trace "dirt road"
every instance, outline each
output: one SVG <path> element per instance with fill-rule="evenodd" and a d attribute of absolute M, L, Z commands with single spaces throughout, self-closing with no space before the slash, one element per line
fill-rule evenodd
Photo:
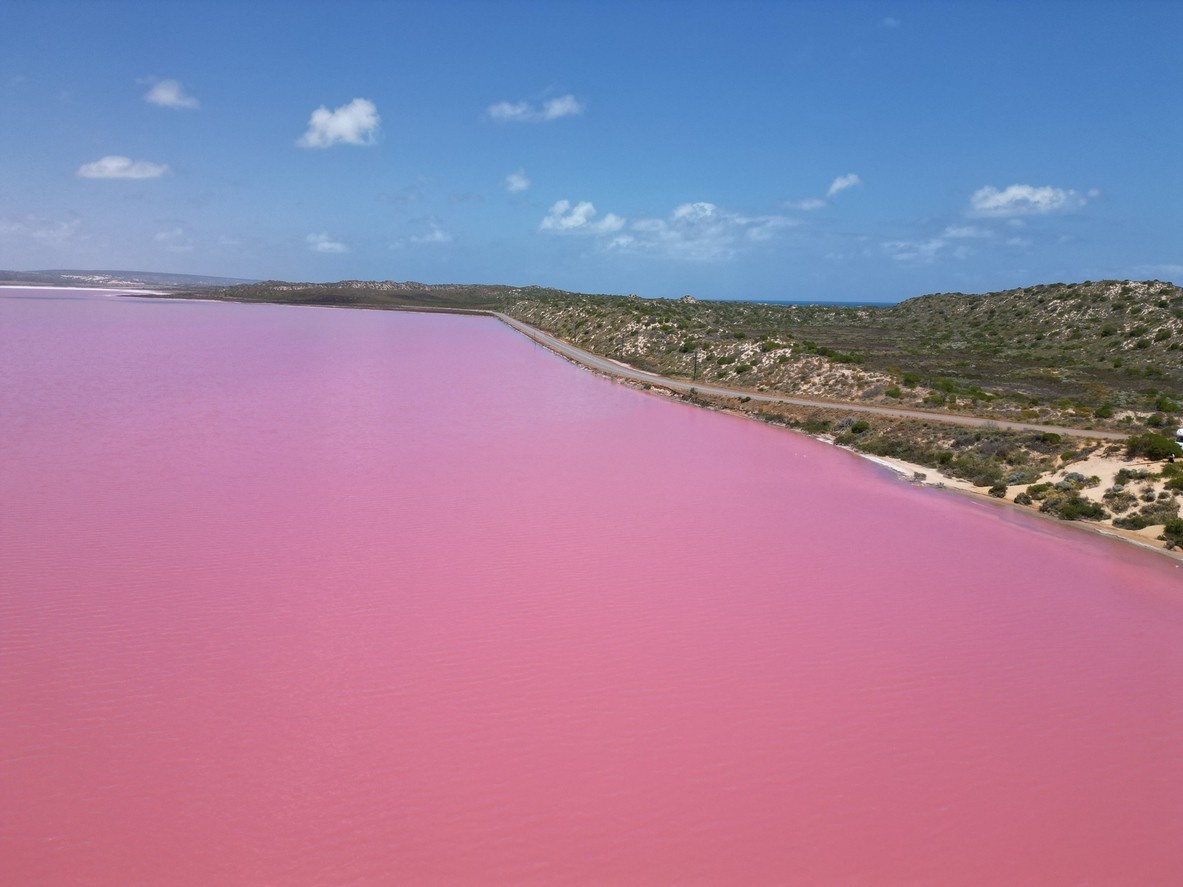
<path fill-rule="evenodd" d="M 660 386 L 683 393 L 694 391 L 703 394 L 725 397 L 747 397 L 754 401 L 789 404 L 799 406 L 832 409 L 972 427 L 987 427 L 1021 431 L 1049 432 L 1069 437 L 1108 440 L 1124 440 L 1130 435 L 1119 432 L 1085 430 L 1066 427 L 1032 424 L 984 418 L 954 413 L 792 397 L 788 395 L 725 387 L 713 384 L 673 379 L 633 368 L 625 364 L 594 354 L 500 312 L 479 312 L 490 314 L 534 341 L 565 357 L 595 370 L 624 379 Z"/>

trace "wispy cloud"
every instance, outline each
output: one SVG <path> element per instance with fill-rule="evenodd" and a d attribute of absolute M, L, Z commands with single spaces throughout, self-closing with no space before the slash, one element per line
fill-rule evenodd
<path fill-rule="evenodd" d="M 800 211 L 813 211 L 821 209 L 828 205 L 828 201 L 841 192 L 850 188 L 863 184 L 861 178 L 854 172 L 834 178 L 827 191 L 826 198 L 813 197 L 797 200 L 786 200 L 780 204 L 782 208 Z"/>
<path fill-rule="evenodd" d="M 434 217 L 430 217 L 421 221 L 426 222 L 428 229 L 427 233 L 413 236 L 409 238 L 411 243 L 420 244 L 438 244 L 449 243 L 454 239 L 452 234 L 443 229 L 440 220 Z"/>
<path fill-rule="evenodd" d="M 900 20 L 896 18 L 888 16 L 880 20 L 880 27 L 887 29 L 895 29 L 901 26 Z"/>
<path fill-rule="evenodd" d="M 884 251 L 893 259 L 900 262 L 918 264 L 930 264 L 947 255 L 957 259 L 963 259 L 973 254 L 974 250 L 965 241 L 990 238 L 994 236 L 989 230 L 971 225 L 947 226 L 938 236 L 920 241 L 888 241 L 883 244 Z"/>
<path fill-rule="evenodd" d="M 759 242 L 771 240 L 780 230 L 797 224 L 793 220 L 782 216 L 748 216 L 726 210 L 706 201 L 679 205 L 665 218 L 643 218 L 637 220 L 607 245 L 617 251 L 658 256 L 675 259 L 710 261 L 732 259 L 745 248 Z"/>
<path fill-rule="evenodd" d="M 380 117 L 373 102 L 363 98 L 356 99 L 331 111 L 323 105 L 312 112 L 306 133 L 295 143 L 300 147 L 313 148 L 327 148 L 340 143 L 363 146 L 374 144 L 380 127 Z"/>
<path fill-rule="evenodd" d="M 850 173 L 835 178 L 831 184 L 827 192 L 827 197 L 831 198 L 843 191 L 856 186 L 863 185 L 862 181 L 858 175 L 854 173 Z"/>
<path fill-rule="evenodd" d="M 328 233 L 322 232 L 320 233 L 308 234 L 305 239 L 310 249 L 317 253 L 338 254 L 348 252 L 349 250 L 348 246 L 341 242 L 332 239 Z"/>
<path fill-rule="evenodd" d="M 507 175 L 504 181 L 505 188 L 511 193 L 519 193 L 529 189 L 531 182 L 522 168 Z"/>
<path fill-rule="evenodd" d="M 618 231 L 624 226 L 626 219 L 611 213 L 597 221 L 593 221 L 598 212 L 591 202 L 583 201 L 573 205 L 570 201 L 564 199 L 554 203 L 539 225 L 540 230 L 561 233 L 575 233 L 606 234 Z"/>
<path fill-rule="evenodd" d="M 1013 184 L 1001 190 L 991 186 L 980 188 L 970 198 L 971 214 L 979 216 L 1004 217 L 1045 214 L 1074 209 L 1084 206 L 1091 198 L 1099 195 L 1094 189 L 1085 194 L 1069 189 L 1063 189 L 1047 186 L 1039 187 L 1023 184 Z"/>
<path fill-rule="evenodd" d="M 526 101 L 515 102 L 501 101 L 488 107 L 486 113 L 489 118 L 499 123 L 518 122 L 536 123 L 553 121 L 564 117 L 581 115 L 586 107 L 571 94 L 546 101 L 539 107 Z"/>
<path fill-rule="evenodd" d="M 169 171 L 169 166 L 145 161 L 134 161 L 127 157 L 116 155 L 108 155 L 98 160 L 81 165 L 76 173 L 77 177 L 100 179 L 140 179 L 159 178 Z"/>
<path fill-rule="evenodd" d="M 1160 278 L 1174 282 L 1183 282 L 1183 264 L 1175 263 L 1164 263 L 1160 264 L 1148 264 L 1136 266 L 1134 270 L 1138 276 Z"/>
<path fill-rule="evenodd" d="M 201 106 L 198 99 L 186 93 L 181 83 L 173 79 L 167 79 L 156 82 L 144 96 L 144 101 L 163 107 L 178 109 L 195 109 Z"/>
<path fill-rule="evenodd" d="M 821 209 L 827 206 L 827 201 L 820 198 L 807 198 L 796 201 L 786 201 L 781 205 L 787 209 L 792 209 L 802 211 L 812 211 Z"/>
<path fill-rule="evenodd" d="M 164 245 L 170 252 L 185 252 L 193 250 L 193 242 L 182 227 L 178 226 L 171 229 L 159 232 L 153 238 L 156 242 Z"/>
<path fill-rule="evenodd" d="M 0 238 L 8 239 L 25 238 L 43 242 L 62 243 L 72 238 L 78 230 L 80 223 L 77 219 L 66 221 L 55 221 L 35 215 L 28 215 L 18 218 L 0 217 Z"/>

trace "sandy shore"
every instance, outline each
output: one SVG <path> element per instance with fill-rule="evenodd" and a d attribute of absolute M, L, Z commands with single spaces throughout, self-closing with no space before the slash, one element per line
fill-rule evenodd
<path fill-rule="evenodd" d="M 855 454 L 890 469 L 903 479 L 916 483 L 947 489 L 1004 507 L 1008 507 L 1048 520 L 1118 539 L 1153 550 L 1183 563 L 1183 549 L 1168 550 L 1164 542 L 1156 538 L 1162 533 L 1163 525 L 1154 525 L 1137 531 L 1114 527 L 1108 522 L 1086 521 L 1063 521 L 1040 512 L 1037 506 L 1018 505 L 1013 501 L 1015 496 L 1027 488 L 1027 483 L 1009 487 L 1006 497 L 991 497 L 983 487 L 977 487 L 963 479 L 951 477 L 929 467 L 890 458 L 876 456 L 849 450 Z M 1114 485 L 1117 473 L 1123 469 L 1160 470 L 1155 463 L 1142 459 L 1127 459 L 1094 455 L 1082 461 L 1072 463 L 1042 478 L 1041 482 L 1056 482 L 1072 472 L 1100 478 L 1100 484 L 1081 491 L 1082 497 L 1101 504 L 1102 494 Z M 1138 489 L 1148 488 L 1157 493 L 1163 489 L 1162 479 L 1155 481 L 1136 481 Z"/>
<path fill-rule="evenodd" d="M 1009 487 L 1005 497 L 990 496 L 986 488 L 973 485 L 970 481 L 948 475 L 934 468 L 893 458 L 864 453 L 849 447 L 840 447 L 855 455 L 891 470 L 901 480 L 972 497 L 980 501 L 1026 513 L 1039 519 L 1116 539 L 1154 551 L 1183 564 L 1183 548 L 1171 550 L 1158 537 L 1163 531 L 1163 525 L 1153 525 L 1137 531 L 1112 526 L 1110 520 L 1103 522 L 1082 520 L 1066 521 L 1039 511 L 1039 504 L 1021 505 L 1014 502 L 1015 496 L 1025 491 L 1030 484 L 1019 484 Z M 1127 459 L 1120 456 L 1092 455 L 1085 459 L 1068 463 L 1056 471 L 1043 475 L 1036 483 L 1055 483 L 1071 472 L 1100 479 L 1096 485 L 1079 491 L 1082 498 L 1105 505 L 1101 496 L 1115 484 L 1118 471 L 1145 469 L 1153 474 L 1161 471 L 1161 464 L 1144 459 Z M 571 362 L 595 374 L 614 379 L 639 391 L 669 399 L 682 399 L 677 391 L 659 386 L 648 387 L 604 373 L 577 361 Z M 761 418 L 739 409 L 714 404 L 700 406 L 766 424 Z M 1139 490 L 1151 490 L 1156 495 L 1165 489 L 1164 479 L 1135 480 L 1131 485 Z M 832 436 L 812 434 L 799 429 L 785 428 L 784 430 L 805 435 L 824 443 L 835 445 Z"/>
<path fill-rule="evenodd" d="M 1155 551 L 1178 562 L 1183 562 L 1183 549 L 1169 550 L 1158 537 L 1163 531 L 1163 525 L 1153 525 L 1137 531 L 1114 527 L 1109 520 L 1103 522 L 1082 520 L 1065 521 L 1039 511 L 1038 505 L 1021 505 L 1014 502 L 1015 496 L 1025 491 L 1030 484 L 1019 484 L 1009 487 L 1005 497 L 990 496 L 986 488 L 975 486 L 967 480 L 950 476 L 930 467 L 893 458 L 878 456 L 843 447 L 854 454 L 888 468 L 905 481 L 947 490 L 983 501 L 1024 512 L 1041 519 L 1114 538 Z M 1155 473 L 1162 469 L 1148 460 L 1128 459 L 1118 456 L 1091 455 L 1087 459 L 1071 462 L 1040 478 L 1034 483 L 1056 482 L 1073 472 L 1100 479 L 1095 486 L 1078 491 L 1082 497 L 1102 504 L 1102 494 L 1114 485 L 1119 470 L 1145 468 Z M 648 384 L 584 362 L 572 353 L 556 352 L 559 356 L 588 371 L 649 394 L 669 399 L 682 399 L 681 393 L 673 387 L 663 387 L 661 383 Z M 719 403 L 698 405 L 764 423 L 759 416 Z M 1135 481 L 1138 490 L 1149 489 L 1157 494 L 1165 489 L 1163 479 Z M 833 444 L 833 437 L 808 433 L 799 429 L 786 428 L 785 430 L 806 435 L 823 442 Z M 608 358 L 607 362 L 635 372 L 635 368 Z M 554 352 L 546 340 L 530 337 Z M 842 408 L 837 403 L 832 408 Z"/>

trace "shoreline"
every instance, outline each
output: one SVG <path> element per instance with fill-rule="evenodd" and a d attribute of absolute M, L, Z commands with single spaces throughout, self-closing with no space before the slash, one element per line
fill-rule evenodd
<path fill-rule="evenodd" d="M 66 286 L 32 284 L 28 285 L 22 284 L 0 284 L 0 289 L 35 290 L 68 291 L 76 291 L 100 293 L 107 293 L 117 296 L 128 296 L 133 297 L 141 295 L 154 295 L 167 296 L 169 292 L 137 289 L 131 287 L 123 288 L 100 287 Z M 213 302 L 222 300 L 204 299 L 186 299 L 186 301 L 196 301 Z"/>
<path fill-rule="evenodd" d="M 1183 549 L 1168 550 L 1157 538 L 1135 531 L 1087 520 L 1063 520 L 1028 506 L 1017 504 L 1007 497 L 995 497 L 966 480 L 949 476 L 934 468 L 893 458 L 874 455 L 836 444 L 826 435 L 812 434 L 802 429 L 773 425 L 785 431 L 796 433 L 839 448 L 891 471 L 898 481 L 943 490 L 1010 509 L 1014 513 L 1028 515 L 1058 526 L 1072 527 L 1106 538 L 1120 541 L 1167 558 L 1178 565 L 1183 563 Z M 559 357 L 595 375 L 618 382 L 642 393 L 667 399 L 678 398 L 680 402 L 705 409 L 729 414 L 765 425 L 771 424 L 743 410 L 732 407 L 682 400 L 680 388 L 691 387 L 677 380 L 669 380 L 672 384 L 666 384 L 664 377 L 638 370 L 619 361 L 608 358 L 602 359 L 619 367 L 628 374 L 581 361 L 576 355 L 583 350 L 568 344 L 571 351 L 560 351 L 550 345 L 543 336 L 531 335 L 517 325 L 529 326 L 518 320 L 508 324 L 498 312 L 494 317 Z M 1090 439 L 1111 440 L 1118 435 L 1100 433 Z M 1050 474 L 1049 478 L 1073 470 L 1073 466 L 1069 465 Z M 643 382 L 633 377 L 634 373 L 653 378 L 654 382 Z M 847 405 L 835 403 L 825 405 L 830 409 L 847 409 Z M 1079 437 L 1089 437 L 1092 433 L 1080 433 Z M 1139 461 L 1129 460 L 1129 464 L 1143 464 Z M 1056 429 L 1060 434 L 1071 429 Z M 851 405 L 850 409 L 858 410 L 859 405 Z M 737 392 L 731 396 L 738 397 L 745 396 Z"/>
<path fill-rule="evenodd" d="M 1169 550 L 1153 536 L 1144 535 L 1141 531 L 1130 530 L 1085 520 L 1066 521 L 1041 512 L 1037 509 L 1017 504 L 1010 499 L 995 497 L 963 480 L 946 476 L 935 470 L 918 464 L 862 453 L 847 447 L 840 448 L 880 465 L 893 472 L 900 481 L 947 491 L 981 501 L 1008 508 L 1015 513 L 1029 515 L 1054 525 L 1075 527 L 1107 538 L 1116 539 L 1162 555 L 1183 565 L 1183 553 L 1179 549 Z M 917 473 L 927 475 L 936 475 L 939 479 L 918 481 L 913 478 Z"/>
<path fill-rule="evenodd" d="M 487 309 L 411 306 L 289 305 L 285 307 L 355 308 L 437 314 L 481 316 L 493 319 L 581 369 L 628 386 L 642 393 L 679 400 L 692 406 L 727 413 L 766 425 L 770 424 L 740 408 L 683 399 L 683 395 L 705 393 L 712 397 L 781 402 L 789 405 L 859 412 L 890 413 L 858 404 L 818 402 L 757 392 L 732 391 L 714 386 L 700 386 L 634 368 L 618 360 L 602 358 L 503 313 Z M 1121 541 L 1166 557 L 1178 564 L 1183 562 L 1183 549 L 1170 550 L 1159 540 L 1141 532 L 1085 520 L 1063 520 L 1028 506 L 1016 504 L 1008 497 L 991 496 L 968 481 L 946 475 L 936 469 L 898 459 L 873 455 L 835 444 L 828 436 L 781 425 L 781 428 L 845 450 L 891 471 L 898 480 L 953 492 L 981 501 L 986 501 L 1063 526 L 1074 526 L 1100 536 Z M 956 417 L 934 414 L 912 417 L 916 421 L 936 420 L 966 427 L 994 426 L 1006 428 L 1013 423 L 995 422 L 971 416 Z M 1048 427 L 1056 433 L 1097 441 L 1124 440 L 1126 436 L 1111 432 L 1085 432 L 1078 429 Z M 125 296 L 172 294 L 79 287 L 50 287 L 54 289 L 73 289 L 118 293 Z M 177 300 L 245 304 L 257 303 L 222 299 L 194 299 L 181 296 Z M 1048 474 L 1049 479 L 1072 469 L 1070 465 Z M 1025 430 L 1039 430 L 1040 426 L 1020 426 Z M 7 288 L 28 289 L 15 285 Z"/>

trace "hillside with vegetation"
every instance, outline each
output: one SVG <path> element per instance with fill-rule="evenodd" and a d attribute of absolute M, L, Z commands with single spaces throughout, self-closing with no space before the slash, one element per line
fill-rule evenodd
<path fill-rule="evenodd" d="M 1183 289 L 1160 281 L 1107 281 L 1044 285 L 979 295 L 948 293 L 921 296 L 890 306 L 793 305 L 577 294 L 549 288 L 356 280 L 318 285 L 269 281 L 190 293 L 227 300 L 374 308 L 502 312 L 596 354 L 672 378 L 734 389 L 734 397 L 707 396 L 695 388 L 683 398 L 821 436 L 856 450 L 932 470 L 938 476 L 1062 519 L 1086 521 L 1150 535 L 1172 547 L 1183 542 L 1178 496 L 1183 494 L 1183 473 L 1164 461 L 1183 452 L 1172 438 L 1183 409 Z M 972 427 L 947 420 L 957 416 L 1059 427 L 1056 431 Z M 850 407 L 868 405 L 929 410 L 934 420 L 857 413 Z M 761 402 L 744 393 L 777 394 L 823 401 L 813 406 Z M 1123 434 L 1119 441 L 1078 436 L 1088 430 Z"/>
<path fill-rule="evenodd" d="M 565 295 L 561 298 L 536 299 L 526 296 L 508 300 L 505 312 L 590 350 L 663 374 L 795 395 L 966 411 L 976 415 L 1072 426 L 1122 429 L 1161 413 L 1162 419 L 1179 411 L 1178 394 L 1183 388 L 1183 289 L 1163 282 L 1104 281 L 1071 285 L 1055 284 L 981 295 L 939 294 L 914 298 L 890 307 L 805 306 Z"/>
<path fill-rule="evenodd" d="M 365 307 L 499 310 L 595 353 L 672 377 L 829 400 L 911 406 L 1019 421 L 1121 430 L 1144 424 L 1157 429 L 1175 421 L 1183 388 L 1183 289 L 1160 281 L 1107 281 L 1043 285 L 980 295 L 950 293 L 919 296 L 888 307 L 793 305 L 577 294 L 551 288 L 355 280 L 326 284 L 271 281 L 207 290 L 203 296 L 232 300 Z"/>
<path fill-rule="evenodd" d="M 573 294 L 545 287 L 515 287 L 504 285 L 466 284 L 428 284 L 415 282 L 348 280 L 331 283 L 297 283 L 269 280 L 244 285 L 215 288 L 203 293 L 204 297 L 238 301 L 317 305 L 345 307 L 462 309 L 469 310 L 500 310 L 508 301 L 518 298 L 540 301 L 558 300 Z"/>

